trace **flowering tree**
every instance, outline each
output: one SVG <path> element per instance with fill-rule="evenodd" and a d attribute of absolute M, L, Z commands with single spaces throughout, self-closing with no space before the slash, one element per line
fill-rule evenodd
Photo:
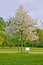
<path fill-rule="evenodd" d="M 12 34 L 15 34 L 15 32 L 17 36 L 19 36 L 21 41 L 24 39 L 25 36 L 26 40 L 30 39 L 31 41 L 36 40 L 37 40 L 37 36 L 34 34 L 37 34 L 33 32 L 36 28 L 36 24 L 34 19 L 32 19 L 30 15 L 27 13 L 23 7 L 24 6 L 20 6 L 18 10 L 17 8 L 17 11 L 14 19 L 14 17 L 10 20 L 12 21 L 10 25 L 6 28 L 6 31 Z M 23 46 L 21 42 L 21 51 L 22 53 L 22 46 Z"/>

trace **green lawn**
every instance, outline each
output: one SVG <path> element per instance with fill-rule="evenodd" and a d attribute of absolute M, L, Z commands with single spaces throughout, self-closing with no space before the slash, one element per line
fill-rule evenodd
<path fill-rule="evenodd" d="M 33 47 L 35 48 L 30 48 L 30 51 L 33 52 L 43 52 L 43 48 L 37 48 Z"/>
<path fill-rule="evenodd" d="M 18 48 L 16 47 L 14 48 L 9 49 L 11 48 L 3 48 L 1 49 L 0 47 L 0 53 L 18 53 Z M 34 52 L 35 53 L 43 53 L 43 48 L 30 48 L 29 54 L 30 53 Z M 22 51 L 23 52 L 26 52 L 25 47 L 22 48 Z M 21 53 L 20 49 L 21 51 L 21 48 L 19 48 L 19 53 L 20 51 Z"/>
<path fill-rule="evenodd" d="M 43 54 L 37 54 L 25 53 L 5 53 L 7 54 L 3 53 L 0 53 L 0 65 L 43 65 Z"/>
<path fill-rule="evenodd" d="M 9 48 L 0 49 L 0 65 L 43 65 L 43 48 L 30 48 L 30 51 L 28 52 L 26 52 L 24 46 L 23 48 L 23 52 L 21 54 L 19 50 L 19 54 L 18 52 L 18 48 L 16 47 L 14 48 L 11 49 Z M 20 48 L 19 47 L 19 49 L 20 49 Z"/>

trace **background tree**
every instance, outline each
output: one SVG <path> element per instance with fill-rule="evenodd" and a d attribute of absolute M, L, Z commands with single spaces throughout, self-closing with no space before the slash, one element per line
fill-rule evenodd
<path fill-rule="evenodd" d="M 1 16 L 0 19 L 0 30 L 4 30 L 4 29 L 6 25 L 6 23 L 5 23 L 3 18 Z"/>
<path fill-rule="evenodd" d="M 37 31 L 37 35 L 39 36 L 39 40 L 42 41 L 43 41 L 43 31 L 40 29 L 35 30 Z"/>
<path fill-rule="evenodd" d="M 2 47 L 4 47 L 4 42 L 6 38 L 6 32 L 2 30 L 0 32 L 0 42 Z M 7 41 L 6 40 L 6 42 L 7 42 Z"/>

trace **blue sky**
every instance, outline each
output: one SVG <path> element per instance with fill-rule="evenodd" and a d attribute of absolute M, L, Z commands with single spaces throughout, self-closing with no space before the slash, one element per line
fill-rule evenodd
<path fill-rule="evenodd" d="M 19 5 L 23 5 L 27 12 L 28 10 L 29 14 L 33 17 L 31 18 L 38 19 L 39 19 L 43 21 L 43 0 L 0 0 L 0 16 L 1 16 L 5 19 L 7 19 L 12 16 L 15 16 L 15 13 L 17 9 L 19 6 Z"/>

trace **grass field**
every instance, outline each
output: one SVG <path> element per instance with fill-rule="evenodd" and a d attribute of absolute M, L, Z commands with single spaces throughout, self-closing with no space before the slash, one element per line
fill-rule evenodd
<path fill-rule="evenodd" d="M 4 48 L 2 49 L 0 48 L 0 65 L 43 65 L 43 48 L 30 48 L 30 51 L 28 52 L 25 51 L 25 48 L 23 47 L 23 52 L 21 54 L 19 49 L 19 53 L 18 53 L 18 48 L 16 47 L 11 49 L 10 48 Z M 20 48 L 19 48 L 20 49 Z"/>
<path fill-rule="evenodd" d="M 7 54 L 3 53 L 0 53 L 0 65 L 43 65 L 43 54 L 37 54 L 25 53 L 5 53 Z"/>
<path fill-rule="evenodd" d="M 1 49 L 0 47 L 0 53 L 18 53 L 18 48 L 16 47 L 14 48 L 9 49 L 11 48 L 3 48 Z M 29 54 L 30 53 L 42 53 L 43 55 L 43 48 L 30 48 Z M 22 51 L 23 52 L 27 52 L 23 46 Z M 22 52 L 20 50 L 22 49 L 20 48 L 19 47 L 19 52 Z"/>
<path fill-rule="evenodd" d="M 16 47 L 11 49 L 10 48 L 4 48 L 2 49 L 0 48 L 0 65 L 43 65 L 43 48 L 30 48 L 30 51 L 28 52 L 25 51 L 25 48 L 23 47 L 23 52 L 21 54 L 19 49 L 19 53 L 18 53 L 18 48 Z M 20 49 L 20 48 L 19 48 Z"/>

